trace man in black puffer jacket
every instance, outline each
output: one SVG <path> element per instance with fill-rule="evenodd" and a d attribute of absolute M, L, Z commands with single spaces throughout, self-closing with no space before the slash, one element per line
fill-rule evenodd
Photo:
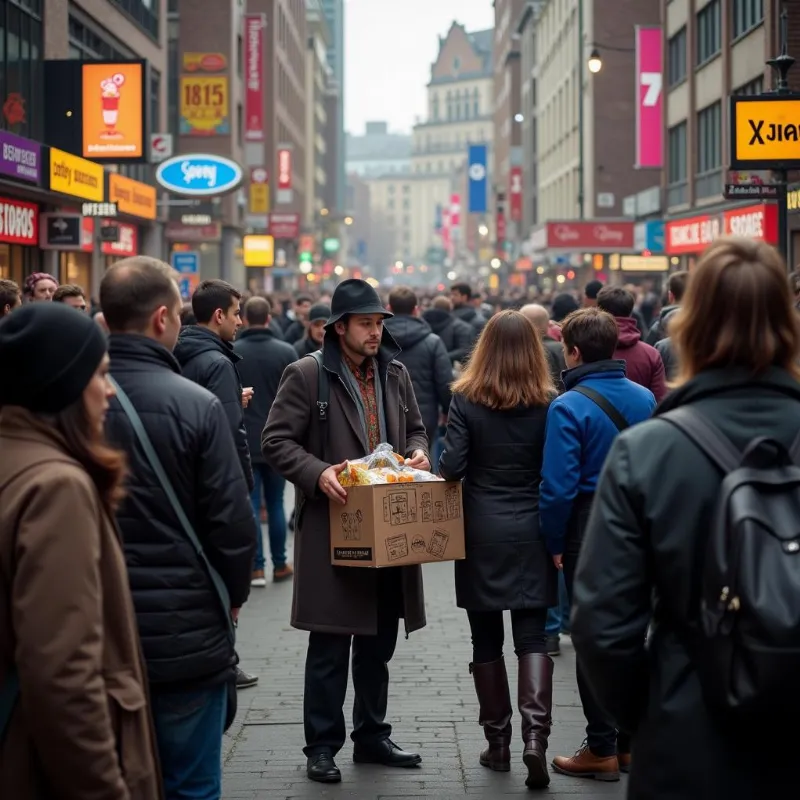
<path fill-rule="evenodd" d="M 391 291 L 389 298 L 389 308 L 396 315 L 385 320 L 384 326 L 403 350 L 395 359 L 402 363 L 409 372 L 417 401 L 429 441 L 433 442 L 437 434 L 440 412 L 447 414 L 451 398 L 450 385 L 453 379 L 452 365 L 442 340 L 432 332 L 430 326 L 418 316 L 418 301 L 414 292 L 408 287 L 398 286 Z"/>
<path fill-rule="evenodd" d="M 183 376 L 204 387 L 218 397 L 227 415 L 237 448 L 242 469 L 250 490 L 255 487 L 248 445 L 248 440 L 244 417 L 242 385 L 235 365 L 242 357 L 235 352 L 232 344 L 242 323 L 240 313 L 241 294 L 229 284 L 220 280 L 209 280 L 201 283 L 192 295 L 192 306 L 197 324 L 182 328 L 174 354 L 181 366 Z"/>
<path fill-rule="evenodd" d="M 431 308 L 423 312 L 422 317 L 428 324 L 433 332 L 442 339 L 452 364 L 458 362 L 464 365 L 468 359 L 474 339 L 474 332 L 470 325 L 457 317 L 452 312 L 452 301 L 442 294 L 434 299 Z"/>
<path fill-rule="evenodd" d="M 183 377 L 172 353 L 180 328 L 181 300 L 173 272 L 163 262 L 140 256 L 118 262 L 106 271 L 100 289 L 100 300 L 110 333 L 111 374 L 135 407 L 180 504 L 211 562 L 226 586 L 232 609 L 224 609 L 209 573 L 191 543 L 136 438 L 133 427 L 117 401 L 111 403 L 105 428 L 111 442 L 126 453 L 128 460 L 127 494 L 117 514 L 150 685 L 150 694 L 164 782 L 174 796 L 189 790 L 212 796 L 219 779 L 223 729 L 235 712 L 234 674 L 236 658 L 225 615 L 237 612 L 247 599 L 257 534 L 246 484 L 225 412 L 216 396 Z M 137 698 L 123 694 L 129 687 L 119 684 L 120 697 L 136 703 Z"/>

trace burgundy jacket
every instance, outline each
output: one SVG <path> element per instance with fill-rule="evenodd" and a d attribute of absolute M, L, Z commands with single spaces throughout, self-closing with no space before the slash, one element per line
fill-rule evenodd
<path fill-rule="evenodd" d="M 634 318 L 630 317 L 616 317 L 619 334 L 618 345 L 613 357 L 625 361 L 627 378 L 649 389 L 654 395 L 657 402 L 661 401 L 668 391 L 665 378 L 665 368 L 660 354 L 655 348 L 641 341 L 641 335 Z"/>

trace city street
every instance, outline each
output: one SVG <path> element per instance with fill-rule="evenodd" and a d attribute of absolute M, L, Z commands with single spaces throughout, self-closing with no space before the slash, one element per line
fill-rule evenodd
<path fill-rule="evenodd" d="M 224 800 L 277 800 L 281 798 L 357 798 L 361 800 L 462 797 L 532 796 L 525 788 L 518 723 L 515 713 L 512 772 L 501 775 L 479 767 L 477 758 L 483 742 L 474 690 L 468 668 L 471 647 L 465 613 L 455 606 L 451 563 L 424 567 L 428 627 L 405 640 L 401 633 L 392 666 L 389 715 L 394 727 L 393 738 L 404 748 L 417 749 L 423 756 L 422 768 L 405 771 L 352 764 L 350 742 L 338 756 L 344 782 L 333 786 L 316 785 L 306 780 L 303 747 L 302 706 L 303 665 L 307 635 L 288 626 L 293 585 L 286 583 L 253 590 L 240 620 L 238 648 L 243 668 L 260 676 L 258 687 L 239 692 L 239 713 L 224 743 Z M 563 654 L 556 658 L 554 725 L 548 756 L 571 753 L 582 743 L 584 724 L 577 694 L 572 646 L 568 638 L 562 641 Z M 553 774 L 550 789 L 539 794 L 550 797 L 623 798 L 627 776 L 615 785 L 572 779 Z M 513 686 L 516 679 L 508 620 L 506 652 Z"/>

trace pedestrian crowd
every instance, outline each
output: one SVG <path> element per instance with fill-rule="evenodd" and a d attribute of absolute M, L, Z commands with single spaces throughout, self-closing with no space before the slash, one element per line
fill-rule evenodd
<path fill-rule="evenodd" d="M 387 443 L 409 467 L 461 483 L 466 550 L 454 566 L 455 594 L 471 629 L 471 673 L 486 745 L 474 758 L 489 771 L 511 772 L 515 725 L 526 787 L 544 789 L 552 771 L 578 779 L 617 781 L 626 772 L 630 799 L 794 797 L 793 739 L 779 731 L 800 709 L 793 687 L 800 664 L 800 283 L 770 246 L 738 237 L 714 241 L 691 272 L 671 273 L 662 302 L 651 288 L 589 283 L 581 293 L 481 295 L 461 282 L 444 295 L 397 285 L 384 297 L 365 280 L 345 279 L 332 293 L 286 297 L 241 291 L 222 280 L 203 280 L 185 304 L 169 265 L 141 255 L 117 262 L 104 273 L 97 299 L 44 273 L 32 273 L 23 287 L 0 279 L 0 795 L 17 800 L 172 800 L 221 798 L 221 739 L 236 715 L 237 693 L 259 681 L 238 667 L 235 628 L 251 589 L 293 580 L 292 626 L 308 633 L 302 716 L 307 776 L 324 785 L 342 780 L 336 759 L 348 736 L 344 706 L 351 670 L 355 697 L 351 734 L 354 763 L 414 768 L 431 754 L 408 751 L 394 741 L 388 716 L 389 670 L 402 620 L 406 638 L 427 625 L 421 566 L 370 569 L 331 565 L 330 508 L 348 499 L 340 477 L 348 463 Z M 572 636 L 586 737 L 573 754 L 547 754 L 552 724 L 554 664 L 563 634 Z M 504 613 L 509 611 L 518 685 L 511 687 L 504 653 Z M 284 501 L 287 482 L 295 488 L 295 511 L 287 520 Z"/>

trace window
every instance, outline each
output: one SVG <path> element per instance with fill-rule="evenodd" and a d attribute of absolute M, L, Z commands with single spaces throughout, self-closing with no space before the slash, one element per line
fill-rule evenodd
<path fill-rule="evenodd" d="M 159 18 L 160 0 L 111 0 L 117 6 L 152 38 L 157 42 L 159 38 Z"/>
<path fill-rule="evenodd" d="M 719 52 L 721 48 L 721 11 L 720 0 L 711 0 L 697 15 L 697 64 L 701 65 Z"/>
<path fill-rule="evenodd" d="M 762 94 L 764 89 L 764 80 L 762 75 L 736 89 L 733 93 L 737 95 L 755 95 Z"/>
<path fill-rule="evenodd" d="M 452 93 L 448 90 L 446 94 L 446 117 L 448 121 L 451 121 L 453 116 L 452 101 Z"/>
<path fill-rule="evenodd" d="M 672 87 L 684 80 L 687 74 L 687 31 L 685 26 L 670 38 L 668 43 L 667 68 L 668 86 Z"/>
<path fill-rule="evenodd" d="M 432 117 L 434 121 L 439 121 L 439 99 L 438 94 L 434 94 L 432 101 Z"/>
<path fill-rule="evenodd" d="M 668 187 L 667 191 L 668 199 L 667 205 L 671 207 L 687 202 L 687 123 L 685 121 L 673 127 L 668 132 Z"/>
<path fill-rule="evenodd" d="M 763 21 L 764 17 L 764 4 L 763 0 L 733 0 L 732 5 L 732 33 L 734 39 L 748 32 Z"/>
<path fill-rule="evenodd" d="M 721 153 L 721 103 L 717 102 L 699 112 L 697 116 L 697 177 L 695 185 L 695 196 L 699 199 L 716 195 L 720 192 L 720 177 L 722 160 Z"/>
<path fill-rule="evenodd" d="M 0 126 L 25 136 L 40 140 L 44 139 L 44 123 L 43 114 L 44 92 L 42 61 L 43 57 L 42 10 L 41 0 L 20 0 L 14 4 L 8 2 L 0 4 L 0 102 L 5 102 L 10 96 L 17 95 L 22 104 L 15 109 L 20 113 L 12 116 L 12 123 L 4 115 L 0 116 Z"/>
<path fill-rule="evenodd" d="M 460 68 L 460 57 L 456 56 L 453 61 L 453 68 L 454 72 L 458 72 Z"/>
<path fill-rule="evenodd" d="M 178 36 L 178 23 L 171 19 L 168 25 L 169 30 L 168 47 L 168 75 L 170 79 L 168 83 L 168 129 L 176 138 L 179 134 L 180 122 L 180 82 L 178 77 L 180 73 L 179 41 Z"/>
<path fill-rule="evenodd" d="M 151 67 L 151 94 L 150 101 L 151 105 L 150 112 L 150 131 L 157 132 L 161 130 L 160 109 L 161 100 L 160 95 L 160 73 Z"/>
<path fill-rule="evenodd" d="M 131 51 L 126 50 L 123 45 L 115 41 L 111 41 L 99 32 L 70 14 L 68 26 L 70 58 L 81 60 L 103 60 L 126 59 L 134 57 Z"/>
<path fill-rule="evenodd" d="M 479 91 L 476 87 L 473 92 L 473 115 L 477 118 L 480 114 L 480 106 Z"/>

